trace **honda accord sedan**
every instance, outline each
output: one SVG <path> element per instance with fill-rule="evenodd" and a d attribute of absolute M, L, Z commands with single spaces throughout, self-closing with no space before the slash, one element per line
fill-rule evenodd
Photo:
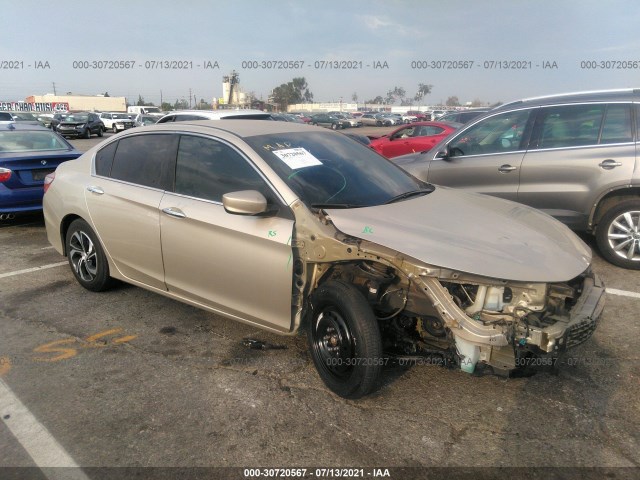
<path fill-rule="evenodd" d="M 393 358 L 424 358 L 468 372 L 478 371 L 507 375 L 526 364 L 552 363 L 560 354 L 591 337 L 604 305 L 604 285 L 590 269 L 591 253 L 588 247 L 563 224 L 532 208 L 496 198 L 434 186 L 416 179 L 367 147 L 343 135 L 317 127 L 280 122 L 218 120 L 161 124 L 129 130 L 100 144 L 76 160 L 63 163 L 50 178 L 43 205 L 48 239 L 59 253 L 66 256 L 76 281 L 91 291 L 103 291 L 117 279 L 245 323 L 283 334 L 307 333 L 311 358 L 328 389 L 345 398 L 359 398 L 378 387 L 381 370 Z"/>

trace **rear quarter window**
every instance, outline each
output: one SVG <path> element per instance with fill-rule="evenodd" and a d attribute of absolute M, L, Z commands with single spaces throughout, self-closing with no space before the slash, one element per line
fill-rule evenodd
<path fill-rule="evenodd" d="M 118 142 L 113 142 L 108 145 L 100 150 L 96 153 L 95 162 L 95 171 L 97 175 L 106 177 L 110 176 L 115 152 L 118 144 Z"/>
<path fill-rule="evenodd" d="M 625 143 L 633 141 L 631 117 L 631 110 L 630 105 L 618 104 L 613 104 L 608 106 L 601 135 L 600 143 L 604 144 L 615 143 Z"/>

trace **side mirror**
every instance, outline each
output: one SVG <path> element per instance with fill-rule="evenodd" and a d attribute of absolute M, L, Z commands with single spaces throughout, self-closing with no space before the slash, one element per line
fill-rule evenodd
<path fill-rule="evenodd" d="M 434 158 L 439 158 L 444 160 L 448 160 L 450 157 L 450 150 L 449 145 L 445 145 L 443 149 L 439 150 L 436 154 Z"/>
<path fill-rule="evenodd" d="M 241 215 L 259 215 L 267 212 L 267 201 L 263 194 L 255 190 L 247 190 L 243 191 L 237 191 L 224 194 L 222 198 L 224 208 L 227 213 Z"/>

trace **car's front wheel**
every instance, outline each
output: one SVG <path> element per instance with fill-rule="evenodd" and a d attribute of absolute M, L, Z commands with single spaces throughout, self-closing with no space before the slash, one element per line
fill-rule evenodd
<path fill-rule="evenodd" d="M 96 292 L 106 290 L 112 285 L 113 281 L 109 274 L 109 266 L 105 255 L 96 235 L 86 221 L 78 219 L 71 223 L 66 235 L 66 250 L 69 264 L 73 273 L 77 280 L 84 288 Z"/>
<path fill-rule="evenodd" d="M 604 258 L 613 264 L 628 269 L 640 269 L 640 199 L 635 199 L 622 202 L 607 211 L 597 225 L 596 238 L 599 249 Z"/>
<path fill-rule="evenodd" d="M 97 137 L 103 137 L 103 131 L 102 127 L 99 127 L 97 135 L 99 136 Z"/>
<path fill-rule="evenodd" d="M 354 286 L 339 280 L 331 280 L 322 285 L 312 294 L 312 317 L 308 332 L 308 338 L 312 357 L 315 366 L 325 384 L 338 395 L 345 398 L 359 398 L 371 392 L 376 386 L 384 363 L 380 331 L 373 311 L 366 299 Z"/>
<path fill-rule="evenodd" d="M 118 133 L 118 131 L 116 125 L 114 124 L 112 128 L 112 130 L 114 134 L 117 133 Z"/>
<path fill-rule="evenodd" d="M 88 128 L 84 131 L 83 138 L 88 139 L 91 137 L 91 132 L 90 128 Z"/>

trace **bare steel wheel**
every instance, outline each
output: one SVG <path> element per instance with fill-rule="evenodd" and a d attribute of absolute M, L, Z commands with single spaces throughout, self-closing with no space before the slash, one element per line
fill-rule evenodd
<path fill-rule="evenodd" d="M 374 390 L 384 363 L 380 333 L 373 311 L 364 296 L 353 286 L 347 282 L 333 280 L 321 285 L 312 296 L 313 312 L 308 333 L 310 348 L 315 367 L 325 384 L 335 393 L 346 398 L 360 398 Z"/>
<path fill-rule="evenodd" d="M 107 261 L 102 248 L 98 241 L 96 236 L 89 225 L 83 220 L 79 219 L 72 222 L 67 232 L 66 239 L 66 250 L 69 263 L 73 273 L 79 283 L 84 287 L 92 291 L 100 291 L 105 290 L 111 286 L 112 280 L 109 275 L 109 270 Z"/>
<path fill-rule="evenodd" d="M 640 200 L 630 200 L 621 203 L 607 211 L 599 223 L 596 234 L 597 243 L 602 254 L 608 261 L 623 268 L 634 269 L 640 269 Z"/>

